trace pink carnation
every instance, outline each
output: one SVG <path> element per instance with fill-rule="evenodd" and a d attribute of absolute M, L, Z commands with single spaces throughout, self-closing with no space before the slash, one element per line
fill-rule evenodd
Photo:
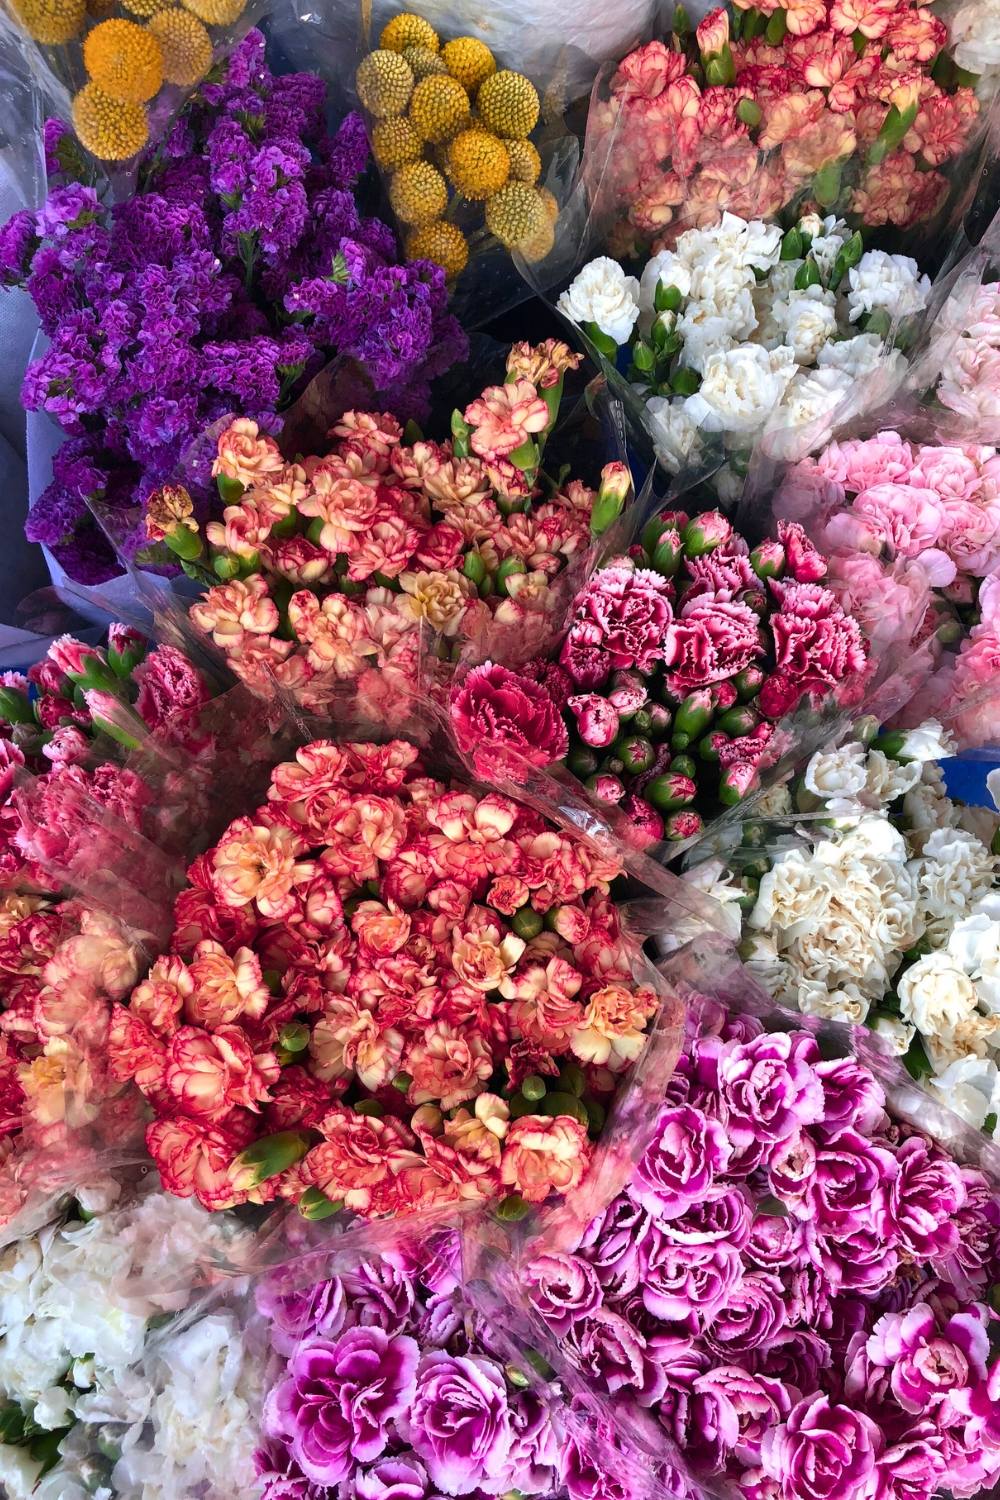
<path fill-rule="evenodd" d="M 731 678 L 765 652 L 758 617 L 745 603 L 716 601 L 711 595 L 702 595 L 683 606 L 667 627 L 663 645 L 664 664 L 669 670 L 667 678 L 671 691 L 686 696 L 692 689 Z"/>
<path fill-rule="evenodd" d="M 460 749 L 471 750 L 483 742 L 514 750 L 536 765 L 542 766 L 563 758 L 568 747 L 568 734 L 559 709 L 543 685 L 493 662 L 487 662 L 470 672 L 451 697 L 451 717 Z"/>

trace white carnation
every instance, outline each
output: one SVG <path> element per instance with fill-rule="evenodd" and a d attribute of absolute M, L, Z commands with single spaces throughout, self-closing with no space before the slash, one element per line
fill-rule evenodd
<path fill-rule="evenodd" d="M 701 444 L 698 428 L 686 411 L 684 399 L 653 397 L 646 402 L 648 429 L 658 457 L 669 473 L 676 474 L 690 462 L 696 460 L 700 452 Z"/>
<path fill-rule="evenodd" d="M 819 285 L 812 285 L 802 290 L 792 290 L 787 297 L 775 301 L 772 310 L 772 317 L 800 365 L 813 365 L 820 351 L 838 332 L 835 294 Z"/>
<path fill-rule="evenodd" d="M 854 799 L 866 784 L 865 749 L 860 743 L 851 743 L 832 751 L 821 751 L 814 754 L 806 766 L 803 778 L 806 789 L 823 800 L 833 797 Z"/>
<path fill-rule="evenodd" d="M 877 1018 L 871 1028 L 873 1032 L 883 1040 L 895 1056 L 903 1056 L 908 1052 L 915 1034 L 915 1027 L 896 1017 L 883 1015 Z"/>
<path fill-rule="evenodd" d="M 962 968 L 947 953 L 933 952 L 920 958 L 898 978 L 896 987 L 902 1017 L 912 1023 L 927 1038 L 937 1037 L 948 1038 L 961 1023 L 971 1018 L 976 1009 L 977 997 L 974 985 Z"/>
<path fill-rule="evenodd" d="M 903 764 L 880 751 L 874 749 L 869 752 L 867 767 L 867 789 L 872 798 L 886 806 L 913 789 L 921 780 L 922 771 L 919 761 Z"/>
<path fill-rule="evenodd" d="M 621 266 L 610 257 L 598 257 L 583 268 L 558 300 L 557 309 L 571 321 L 579 325 L 591 323 L 618 345 L 628 341 L 639 313 L 639 283 L 636 277 L 626 275 Z"/>
<path fill-rule="evenodd" d="M 929 1088 L 940 1097 L 943 1103 L 974 1128 L 981 1129 L 990 1113 L 995 1112 L 1000 1101 L 1000 1078 L 995 1062 L 987 1058 L 965 1057 L 952 1063 L 938 1076 L 928 1080 Z"/>
<path fill-rule="evenodd" d="M 746 220 L 733 213 L 725 212 L 718 224 L 704 230 L 687 232 L 680 237 L 683 242 L 690 235 L 701 235 L 702 243 L 709 242 L 715 246 L 719 255 L 729 258 L 734 264 L 755 270 L 767 270 L 778 262 L 783 234 L 780 226 L 759 220 Z"/>
<path fill-rule="evenodd" d="M 992 799 L 995 807 L 1000 809 L 1000 765 L 988 773 L 986 779 L 986 785 Z"/>
<path fill-rule="evenodd" d="M 989 74 L 1000 67 L 1000 0 L 966 0 L 951 17 L 950 31 L 955 60 L 960 67 L 978 75 Z"/>
<path fill-rule="evenodd" d="M 755 345 L 742 345 L 732 349 L 714 352 L 707 357 L 700 390 L 686 399 L 685 407 L 692 422 L 711 432 L 752 433 L 760 428 L 771 411 L 778 405 L 795 370 L 794 358 L 788 349 L 769 352 Z"/>
<path fill-rule="evenodd" d="M 798 1003 L 800 1012 L 826 1019 L 862 1025 L 867 1017 L 871 1002 L 854 985 L 828 990 L 825 985 L 809 981 L 801 981 L 799 986 Z"/>
<path fill-rule="evenodd" d="M 687 263 L 672 250 L 662 250 L 652 257 L 643 269 L 639 285 L 639 305 L 644 318 L 651 323 L 655 308 L 655 294 L 658 283 L 662 282 L 665 287 L 674 286 L 685 299 L 691 289 L 691 272 Z"/>
<path fill-rule="evenodd" d="M 954 926 L 948 939 L 946 951 L 975 983 L 979 999 L 991 1010 L 1000 1016 L 1000 922 L 981 910 L 960 920 Z"/>
<path fill-rule="evenodd" d="M 685 365 L 701 373 L 709 354 L 746 339 L 756 327 L 757 321 L 752 295 L 747 287 L 716 289 L 714 296 L 689 301 L 678 320 L 677 329 L 683 340 L 683 360 Z"/>
<path fill-rule="evenodd" d="M 849 377 L 838 369 L 800 369 L 790 382 L 778 410 L 769 424 L 765 441 L 769 456 L 784 461 L 799 461 L 828 442 L 837 424 L 852 414 L 853 385 Z"/>
<path fill-rule="evenodd" d="M 900 749 L 900 754 L 904 759 L 921 762 L 930 761 L 937 761 L 954 755 L 956 751 L 956 742 L 953 735 L 936 719 L 928 719 L 915 728 L 907 731 Z"/>
<path fill-rule="evenodd" d="M 930 280 L 926 275 L 921 276 L 916 261 L 906 256 L 874 250 L 865 252 L 858 265 L 849 269 L 848 305 L 850 322 L 857 322 L 860 317 L 878 310 L 885 310 L 893 320 L 912 315 L 926 306 L 930 291 Z"/>
<path fill-rule="evenodd" d="M 814 224 L 810 231 L 812 235 L 810 253 L 818 266 L 825 280 L 832 271 L 838 255 L 852 233 L 845 222 L 832 215 L 816 222 L 819 216 L 811 216 Z M 805 221 L 800 221 L 800 227 L 805 227 Z"/>
<path fill-rule="evenodd" d="M 41 1466 L 39 1462 L 32 1460 L 26 1448 L 12 1445 L 0 1444 L 0 1492 L 9 1500 L 32 1500 Z"/>

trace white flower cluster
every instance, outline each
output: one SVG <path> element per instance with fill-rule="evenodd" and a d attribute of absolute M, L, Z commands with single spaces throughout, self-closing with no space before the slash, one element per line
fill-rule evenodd
<path fill-rule="evenodd" d="M 621 345 L 640 340 L 653 350 L 677 347 L 669 356 L 671 373 L 683 372 L 676 394 L 659 376 L 645 385 L 647 425 L 662 463 L 672 473 L 700 457 L 704 433 L 719 434 L 730 448 L 748 447 L 766 430 L 776 458 L 798 458 L 829 440 L 835 425 L 886 394 L 904 370 L 904 361 L 885 336 L 899 321 L 925 308 L 931 285 L 910 257 L 867 251 L 831 287 L 836 263 L 852 236 L 843 220 L 810 216 L 798 224 L 791 248 L 807 251 L 788 259 L 789 241 L 779 227 L 725 213 L 719 226 L 683 232 L 674 249 L 661 251 L 648 262 L 639 282 L 608 256 L 589 262 L 559 298 L 558 309 L 570 320 Z M 676 307 L 657 309 L 667 288 Z M 873 332 L 862 328 L 877 313 Z"/>
<path fill-rule="evenodd" d="M 990 851 L 1000 818 L 984 809 L 967 808 L 948 799 L 937 759 L 952 749 L 938 724 L 930 723 L 909 734 L 896 758 L 857 743 L 812 756 L 802 782 L 822 822 L 824 836 L 811 843 L 799 833 L 779 839 L 743 927 L 745 964 L 780 1003 L 812 1015 L 870 1025 L 902 1056 L 921 1044 L 931 1069 L 927 1085 L 968 1122 L 981 1129 L 1000 1110 L 1000 859 Z M 710 885 L 703 874 L 699 883 L 735 912 L 740 889 L 721 879 Z M 788 799 L 774 814 L 793 810 Z"/>
<path fill-rule="evenodd" d="M 0 1492 L 12 1500 L 105 1500 L 173 1500 L 185 1494 L 223 1500 L 253 1493 L 254 1410 L 259 1410 L 263 1371 L 245 1355 L 237 1321 L 223 1310 L 188 1321 L 178 1317 L 191 1301 L 194 1268 L 237 1254 L 243 1233 L 224 1217 L 210 1214 L 190 1200 L 148 1190 L 133 1204 L 94 1215 L 88 1222 L 49 1227 L 0 1253 L 0 1398 L 16 1405 L 44 1433 L 70 1429 L 61 1441 L 59 1461 L 46 1473 L 27 1445 L 0 1442 Z M 97 1447 L 98 1431 L 113 1444 Z"/>
<path fill-rule="evenodd" d="M 977 75 L 977 92 L 986 100 L 991 99 L 1000 73 L 1000 0 L 963 0 L 951 17 L 949 27 L 955 60 L 959 67 Z"/>

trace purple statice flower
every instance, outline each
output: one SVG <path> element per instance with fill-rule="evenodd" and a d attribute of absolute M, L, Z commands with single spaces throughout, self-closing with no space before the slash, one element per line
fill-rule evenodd
<path fill-rule="evenodd" d="M 398 411 L 403 420 L 427 415 L 429 380 L 465 351 L 437 268 L 402 265 L 395 237 L 385 223 L 361 216 L 354 188 L 368 164 L 367 138 L 361 117 L 352 114 L 331 134 L 325 124 L 325 84 L 309 72 L 275 78 L 267 68 L 261 34 L 252 31 L 232 53 L 221 78 L 201 85 L 159 146 L 141 162 L 136 192 L 122 203 L 106 207 L 79 177 L 67 146 L 72 137 L 53 124 L 46 129 L 53 185 L 41 210 L 16 214 L 0 232 L 0 283 L 26 287 L 51 345 L 26 373 L 21 397 L 29 409 L 47 411 L 72 438 L 102 434 L 105 443 L 94 459 L 107 473 L 124 460 L 135 508 L 163 482 L 184 480 L 199 508 L 218 502 L 208 471 L 188 472 L 187 457 L 210 424 L 225 415 L 252 416 L 273 430 L 275 419 L 300 396 L 309 381 L 337 358 L 355 362 L 376 404 Z M 74 557 L 72 527 L 85 527 L 89 577 L 99 536 L 90 527 L 70 484 L 45 495 L 35 526 Z M 138 546 L 140 566 L 157 567 L 157 550 Z"/>

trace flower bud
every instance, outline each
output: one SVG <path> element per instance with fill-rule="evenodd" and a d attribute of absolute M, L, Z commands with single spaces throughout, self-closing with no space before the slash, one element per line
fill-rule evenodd
<path fill-rule="evenodd" d="M 689 809 L 683 809 L 671 814 L 664 825 L 664 839 L 673 842 L 681 842 L 696 836 L 702 831 L 704 825 L 702 819 L 698 813 Z"/>
<path fill-rule="evenodd" d="M 728 47 L 730 39 L 730 28 L 728 12 L 722 7 L 718 7 L 706 14 L 696 28 L 696 38 L 700 56 L 705 60 L 718 54 Z"/>
<path fill-rule="evenodd" d="M 648 702 L 648 690 L 646 682 L 639 673 L 623 670 L 614 674 L 611 680 L 611 690 L 608 696 L 609 701 L 616 709 L 621 719 L 630 719 Z"/>
<path fill-rule="evenodd" d="M 487 567 L 481 555 L 474 550 L 465 555 L 462 571 L 465 577 L 478 587 L 487 576 Z"/>
<path fill-rule="evenodd" d="M 537 1102 L 545 1097 L 547 1090 L 546 1082 L 542 1076 L 537 1074 L 531 1074 L 525 1077 L 521 1085 L 521 1092 L 525 1098 L 531 1102 Z"/>
<path fill-rule="evenodd" d="M 754 787 L 757 781 L 757 771 L 754 765 L 744 762 L 739 762 L 727 768 L 720 779 L 719 788 L 719 798 L 724 805 L 731 806 L 742 800 Z"/>
<path fill-rule="evenodd" d="M 651 555 L 653 569 L 667 578 L 675 575 L 680 564 L 684 549 L 680 533 L 676 528 L 670 527 L 663 531 L 655 548 Z"/>
<path fill-rule="evenodd" d="M 618 741 L 616 745 L 616 753 L 621 760 L 626 774 L 635 775 L 649 769 L 654 764 L 655 752 L 652 742 L 643 736 L 634 734 Z"/>
<path fill-rule="evenodd" d="M 752 665 L 745 668 L 732 679 L 733 684 L 740 699 L 749 699 L 755 696 L 764 682 L 766 673 L 759 667 Z"/>
<path fill-rule="evenodd" d="M 664 738 L 670 731 L 672 724 L 672 713 L 664 704 L 656 703 L 650 703 L 648 710 L 650 718 L 649 734 L 655 740 Z"/>
<path fill-rule="evenodd" d="M 683 543 L 688 557 L 697 557 L 713 551 L 717 547 L 729 541 L 733 533 L 732 524 L 718 511 L 711 511 L 690 520 L 683 533 Z"/>
<path fill-rule="evenodd" d="M 729 737 L 719 731 L 713 731 L 699 741 L 697 747 L 698 754 L 703 761 L 716 762 L 720 759 L 720 753 L 722 749 L 729 741 Z"/>
<path fill-rule="evenodd" d="M 508 580 L 517 575 L 527 573 L 527 568 L 522 559 L 517 557 L 507 557 L 499 566 L 496 572 L 495 579 L 498 595 L 508 595 Z"/>
<path fill-rule="evenodd" d="M 722 681 L 711 686 L 710 691 L 714 708 L 717 713 L 724 712 L 734 706 L 738 699 L 738 694 L 732 682 L 728 681 Z"/>
<path fill-rule="evenodd" d="M 452 447 L 455 458 L 464 458 L 468 457 L 470 449 L 469 437 L 472 429 L 469 424 L 465 422 L 460 412 L 456 408 L 452 414 L 451 421 Z"/>
<path fill-rule="evenodd" d="M 601 750 L 612 744 L 619 732 L 619 714 L 608 700 L 596 694 L 583 694 L 570 698 L 568 704 L 577 721 L 577 732 L 584 743 Z"/>
<path fill-rule="evenodd" d="M 669 769 L 679 775 L 694 779 L 697 775 L 697 764 L 691 756 L 685 754 L 681 754 L 673 757 L 669 763 Z"/>
<path fill-rule="evenodd" d="M 649 802 L 661 813 L 667 813 L 688 805 L 693 801 L 697 793 L 697 786 L 693 779 L 675 772 L 668 772 L 653 780 L 644 791 Z"/>
<path fill-rule="evenodd" d="M 683 734 L 693 738 L 699 736 L 707 727 L 713 716 L 715 706 L 710 688 L 700 688 L 689 694 L 680 705 L 674 717 L 674 728 L 676 733 Z"/>
<path fill-rule="evenodd" d="M 255 1141 L 235 1158 L 229 1169 L 229 1179 L 235 1191 L 240 1192 L 250 1191 L 266 1180 L 288 1169 L 301 1159 L 310 1149 L 311 1138 L 301 1131 L 284 1131 Z"/>
<path fill-rule="evenodd" d="M 115 622 L 109 626 L 107 656 L 108 662 L 115 674 L 121 678 L 128 677 L 137 665 L 145 658 L 149 645 L 147 638 L 139 632 L 126 625 Z"/>
<path fill-rule="evenodd" d="M 596 773 L 600 759 L 589 746 L 574 746 L 568 752 L 566 758 L 566 766 L 572 774 L 580 779 L 584 779 Z"/>
<path fill-rule="evenodd" d="M 632 477 L 627 465 L 620 462 L 611 462 L 602 469 L 599 489 L 592 508 L 590 527 L 595 536 L 601 536 L 621 513 L 632 492 Z"/>
<path fill-rule="evenodd" d="M 762 119 L 762 112 L 760 106 L 750 98 L 742 98 L 737 105 L 736 113 L 739 120 L 750 128 L 754 128 L 760 124 Z"/>
<path fill-rule="evenodd" d="M 640 848 L 660 841 L 664 835 L 664 826 L 662 817 L 645 798 L 630 794 L 624 801 L 622 807 L 630 822 L 636 842 Z"/>
<path fill-rule="evenodd" d="M 785 565 L 785 550 L 781 543 L 770 538 L 751 551 L 749 560 L 757 576 L 763 579 L 780 577 Z"/>
<path fill-rule="evenodd" d="M 505 1222 L 515 1222 L 524 1218 L 530 1211 L 529 1205 L 520 1194 L 510 1194 L 501 1201 L 496 1210 L 497 1218 Z M 519 1382 L 513 1379 L 513 1374 L 509 1375 L 513 1383 L 526 1385 L 528 1381 L 522 1372 L 516 1372 L 520 1378 Z M 508 1366 L 508 1371 L 513 1371 L 514 1367 Z"/>
<path fill-rule="evenodd" d="M 302 1218 L 310 1222 L 320 1221 L 340 1211 L 344 1204 L 340 1201 L 332 1201 L 318 1187 L 312 1186 L 304 1191 L 298 1202 L 298 1211 Z"/>
<path fill-rule="evenodd" d="M 757 715 L 751 707 L 744 705 L 728 709 L 717 721 L 716 728 L 730 736 L 737 737 L 748 734 L 755 728 L 759 721 Z"/>
<path fill-rule="evenodd" d="M 530 941 L 539 935 L 543 928 L 544 924 L 542 916 L 529 905 L 520 908 L 514 915 L 511 921 L 511 927 L 516 936 L 526 941 Z"/>
<path fill-rule="evenodd" d="M 128 749 L 137 749 L 147 732 L 145 724 L 133 710 L 125 706 L 114 694 L 98 689 L 86 689 L 83 694 L 86 705 L 93 721 L 94 727 Z"/>
<path fill-rule="evenodd" d="M 798 227 L 792 226 L 783 237 L 779 253 L 779 259 L 785 262 L 802 259 L 804 251 L 803 236 Z"/>
<path fill-rule="evenodd" d="M 618 804 L 625 795 L 625 786 L 619 776 L 608 773 L 602 772 L 588 778 L 585 784 L 599 800 L 612 804 Z"/>

